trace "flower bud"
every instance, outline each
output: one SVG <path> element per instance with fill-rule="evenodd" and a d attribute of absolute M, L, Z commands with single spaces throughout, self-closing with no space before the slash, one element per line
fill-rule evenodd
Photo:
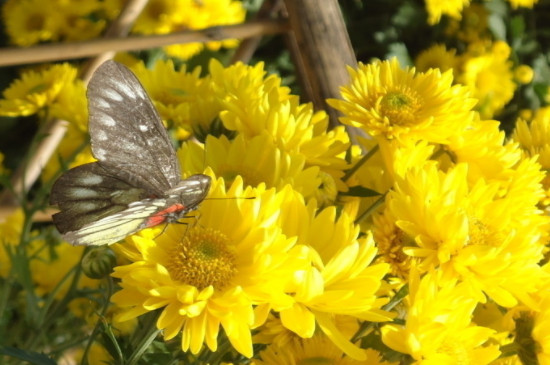
<path fill-rule="evenodd" d="M 109 248 L 105 246 L 95 247 L 89 250 L 85 255 L 82 260 L 82 267 L 84 274 L 90 278 L 96 279 L 100 279 L 110 274 L 113 268 L 116 264 L 116 256 L 114 252 Z"/>

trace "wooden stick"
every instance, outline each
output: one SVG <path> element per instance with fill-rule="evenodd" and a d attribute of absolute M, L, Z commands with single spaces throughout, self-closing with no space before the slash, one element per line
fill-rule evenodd
<path fill-rule="evenodd" d="M 290 24 L 295 37 L 296 46 L 298 54 L 293 58 L 300 60 L 302 77 L 308 81 L 304 90 L 311 90 L 313 94 L 307 95 L 317 109 L 326 110 L 330 117 L 332 126 L 338 125 L 338 113 L 333 109 L 329 108 L 325 101 L 326 99 L 339 97 L 339 87 L 349 82 L 349 77 L 346 69 L 347 65 L 356 66 L 356 60 L 340 9 L 337 0 L 324 0 L 321 7 L 318 0 L 285 0 Z"/>
<path fill-rule="evenodd" d="M 114 52 L 147 49 L 174 44 L 216 41 L 227 39 L 241 39 L 261 35 L 282 33 L 288 30 L 288 23 L 281 21 L 265 20 L 260 22 L 252 22 L 244 24 L 213 27 L 197 31 L 184 31 L 161 35 L 135 36 L 93 40 L 81 42 L 39 45 L 27 48 L 6 48 L 0 49 L 0 66 L 14 65 L 79 58 L 92 56 L 106 52 L 115 51 Z"/>

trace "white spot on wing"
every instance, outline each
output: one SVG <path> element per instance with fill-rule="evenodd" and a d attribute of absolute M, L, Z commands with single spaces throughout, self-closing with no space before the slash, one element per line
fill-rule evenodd
<path fill-rule="evenodd" d="M 109 109 L 111 108 L 111 104 L 106 100 L 102 98 L 96 98 L 95 101 L 98 106 L 104 109 Z"/>
<path fill-rule="evenodd" d="M 97 147 L 93 149 L 93 154 L 96 158 L 100 160 L 104 160 L 106 156 L 106 152 L 104 149 L 98 148 Z"/>
<path fill-rule="evenodd" d="M 88 185 L 90 186 L 100 184 L 103 182 L 103 178 L 101 176 L 97 175 L 88 175 L 84 177 L 81 177 L 78 181 L 84 185 Z"/>
<path fill-rule="evenodd" d="M 89 198 L 97 197 L 99 195 L 98 194 L 95 190 L 91 189 L 75 187 L 71 187 L 73 188 L 69 188 L 68 195 L 74 198 L 78 198 L 82 199 Z"/>
<path fill-rule="evenodd" d="M 139 127 L 140 131 L 145 132 L 149 130 L 149 126 L 145 124 L 140 124 Z"/>
<path fill-rule="evenodd" d="M 132 89 L 125 84 L 120 83 L 122 84 L 117 84 L 117 88 L 125 95 L 131 98 L 132 99 L 136 99 L 136 96 Z"/>
<path fill-rule="evenodd" d="M 123 100 L 123 96 L 120 93 L 113 89 L 109 88 L 106 88 L 102 90 L 103 95 L 108 98 L 112 100 L 118 101 L 122 101 Z"/>
<path fill-rule="evenodd" d="M 112 118 L 109 114 L 103 113 L 98 116 L 98 122 L 102 124 L 107 126 L 111 126 L 111 127 L 116 125 L 116 122 L 113 117 Z"/>
<path fill-rule="evenodd" d="M 98 206 L 96 203 L 90 202 L 79 202 L 75 204 L 78 208 L 78 211 L 86 211 L 86 212 L 94 210 L 98 208 Z"/>
<path fill-rule="evenodd" d="M 98 130 L 94 135 L 94 137 L 101 141 L 105 141 L 109 138 L 108 137 L 104 130 Z"/>
<path fill-rule="evenodd" d="M 144 90 L 145 89 L 139 88 L 138 87 L 135 91 L 138 96 L 142 99 L 149 99 Z"/>

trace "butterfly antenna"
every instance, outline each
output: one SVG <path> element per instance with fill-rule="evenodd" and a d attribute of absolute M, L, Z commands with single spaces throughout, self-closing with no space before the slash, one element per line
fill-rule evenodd
<path fill-rule="evenodd" d="M 208 200 L 221 200 L 234 199 L 241 200 L 239 199 L 248 200 L 252 200 L 256 198 L 257 197 L 207 197 L 206 199 L 205 197 L 203 201 Z"/>

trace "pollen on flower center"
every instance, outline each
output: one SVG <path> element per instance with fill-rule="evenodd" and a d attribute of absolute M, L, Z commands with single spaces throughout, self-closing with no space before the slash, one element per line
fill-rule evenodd
<path fill-rule="evenodd" d="M 411 245 L 412 243 L 410 239 L 402 230 L 395 228 L 390 241 L 384 242 L 380 242 L 380 251 L 384 257 L 385 262 L 389 262 L 391 265 L 393 274 L 401 278 L 407 279 L 410 269 L 411 261 L 411 257 L 407 255 L 403 252 L 403 247 Z"/>
<path fill-rule="evenodd" d="M 467 350 L 464 347 L 459 341 L 446 341 L 442 343 L 437 352 L 449 354 L 453 360 L 455 364 L 460 365 L 471 364 L 471 359 L 469 358 Z"/>
<path fill-rule="evenodd" d="M 188 232 L 182 240 L 176 246 L 171 256 L 170 262 L 167 266 L 172 278 L 201 289 L 205 288 L 211 285 L 218 290 L 225 286 L 236 272 L 235 257 L 228 247 L 229 239 L 221 233 L 211 228 L 207 229 L 199 227 L 195 227 Z"/>
<path fill-rule="evenodd" d="M 407 89 L 389 92 L 382 97 L 380 101 L 381 113 L 388 119 L 391 124 L 406 126 L 413 125 L 416 119 L 416 113 L 420 106 L 419 98 L 413 90 L 405 90 Z"/>
<path fill-rule="evenodd" d="M 496 247 L 500 245 L 504 239 L 501 233 L 495 232 L 485 225 L 483 222 L 476 218 L 469 218 L 469 238 L 468 245 L 487 245 Z"/>

